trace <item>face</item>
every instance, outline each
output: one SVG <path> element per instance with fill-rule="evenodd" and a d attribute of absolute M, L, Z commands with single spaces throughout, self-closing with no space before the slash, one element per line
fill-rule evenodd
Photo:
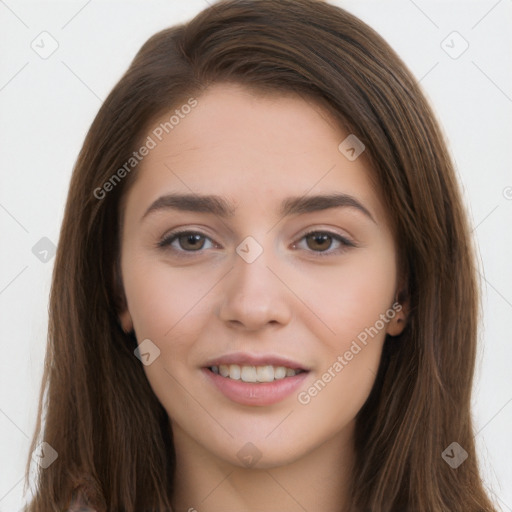
<path fill-rule="evenodd" d="M 322 107 L 296 96 L 259 96 L 237 85 L 218 84 L 208 89 L 169 132 L 147 132 L 156 144 L 138 165 L 137 178 L 127 194 L 123 215 L 121 270 L 127 307 L 120 317 L 124 330 L 133 328 L 147 363 L 144 367 L 149 383 L 168 414 L 176 439 L 186 439 L 205 453 L 241 467 L 246 463 L 244 455 L 257 455 L 256 467 L 270 467 L 293 462 L 336 436 L 350 441 L 356 415 L 366 400 L 374 382 L 386 333 L 396 336 L 401 330 L 403 313 L 393 308 L 397 287 L 397 257 L 395 243 L 379 193 L 373 187 L 364 152 L 356 160 L 338 147 L 347 136 Z M 218 196 L 215 203 L 206 203 L 203 196 Z M 170 119 L 168 114 L 155 122 L 155 127 Z M 313 198 L 338 195 L 336 200 Z"/>

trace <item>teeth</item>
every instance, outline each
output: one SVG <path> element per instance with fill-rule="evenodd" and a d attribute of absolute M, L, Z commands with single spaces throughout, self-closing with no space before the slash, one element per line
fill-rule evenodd
<path fill-rule="evenodd" d="M 257 377 L 256 368 L 253 366 L 242 366 L 241 369 L 241 380 L 245 382 L 257 382 Z"/>
<path fill-rule="evenodd" d="M 241 370 L 239 366 L 237 365 L 229 365 L 228 369 L 229 369 L 228 375 L 225 375 L 232 379 L 239 380 L 241 379 Z"/>
<path fill-rule="evenodd" d="M 274 380 L 275 376 L 275 372 L 273 367 L 269 365 L 267 366 L 260 366 L 256 367 L 256 380 L 260 382 L 271 382 Z"/>
<path fill-rule="evenodd" d="M 221 365 L 211 367 L 212 372 L 228 378 L 245 382 L 255 383 L 256 382 L 272 382 L 272 381 L 294 376 L 302 371 L 280 366 L 264 365 L 266 366 L 241 366 L 236 364 L 226 365 L 221 364 Z"/>
<path fill-rule="evenodd" d="M 287 376 L 291 376 L 295 375 L 295 371 L 288 368 L 288 369 L 284 367 L 280 366 L 281 367 L 276 367 L 274 370 L 274 378 L 277 379 L 282 379 L 286 377 Z M 290 371 L 290 374 L 288 374 L 288 371 Z"/>

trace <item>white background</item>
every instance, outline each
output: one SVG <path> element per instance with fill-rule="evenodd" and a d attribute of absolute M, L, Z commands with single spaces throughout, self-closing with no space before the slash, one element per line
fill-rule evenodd
<path fill-rule="evenodd" d="M 206 0 L 122 1 L 95 0 L 47 2 L 0 0 L 0 226 L 0 331 L 0 511 L 17 511 L 22 506 L 23 476 L 29 440 L 33 432 L 46 339 L 47 307 L 53 259 L 43 264 L 32 252 L 32 247 L 44 236 L 56 245 L 72 168 L 87 130 L 101 104 L 146 39 L 159 30 L 190 18 L 207 6 Z M 332 2 L 351 11 L 378 31 L 397 51 L 421 83 L 440 120 L 459 174 L 480 251 L 484 315 L 473 401 L 477 444 L 487 485 L 504 511 L 512 511 L 512 444 L 509 438 L 512 424 L 512 392 L 511 379 L 512 342 L 509 321 L 512 317 L 512 273 L 510 264 L 512 203 L 512 0 L 446 1 L 409 0 L 373 2 L 361 0 Z M 48 59 L 42 59 L 30 45 L 45 30 L 58 42 L 59 47 Z M 455 30 L 469 43 L 469 48 L 455 60 L 440 45 Z M 452 35 L 446 41 L 456 53 L 463 41 Z"/>

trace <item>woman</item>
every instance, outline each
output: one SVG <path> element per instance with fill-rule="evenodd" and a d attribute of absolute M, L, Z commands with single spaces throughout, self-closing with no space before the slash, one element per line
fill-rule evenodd
<path fill-rule="evenodd" d="M 78 509 L 135 511 L 320 510 L 351 512 L 494 511 L 478 472 L 470 404 L 476 348 L 478 299 L 471 239 L 453 168 L 437 123 L 414 77 L 385 41 L 369 27 L 340 8 L 312 0 L 232 0 L 213 5 L 187 24 L 164 30 L 148 40 L 103 105 L 91 127 L 73 173 L 53 276 L 48 347 L 39 418 L 33 449 L 42 445 L 36 494 L 27 511 Z"/>

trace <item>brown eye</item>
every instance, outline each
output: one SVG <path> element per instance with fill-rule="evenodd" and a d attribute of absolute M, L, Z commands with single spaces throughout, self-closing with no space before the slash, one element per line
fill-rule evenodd
<path fill-rule="evenodd" d="M 306 236 L 307 242 L 308 247 L 313 250 L 324 251 L 330 248 L 332 243 L 333 237 L 326 233 L 313 233 Z"/>
<path fill-rule="evenodd" d="M 208 237 L 199 232 L 189 231 L 182 231 L 180 232 L 173 232 L 164 237 L 158 244 L 159 248 L 170 249 L 177 253 L 188 253 L 199 252 L 205 248 L 205 242 L 210 240 Z"/>
<path fill-rule="evenodd" d="M 299 244 L 293 246 L 298 248 L 304 239 L 306 242 L 305 250 L 316 253 L 316 256 L 325 256 L 334 255 L 342 253 L 351 247 L 356 247 L 356 244 L 341 235 L 327 231 L 313 231 L 305 234 L 301 239 Z"/>
<path fill-rule="evenodd" d="M 177 239 L 181 248 L 187 250 L 193 250 L 191 251 L 202 249 L 204 245 L 204 237 L 199 234 L 185 234 L 177 236 Z"/>

